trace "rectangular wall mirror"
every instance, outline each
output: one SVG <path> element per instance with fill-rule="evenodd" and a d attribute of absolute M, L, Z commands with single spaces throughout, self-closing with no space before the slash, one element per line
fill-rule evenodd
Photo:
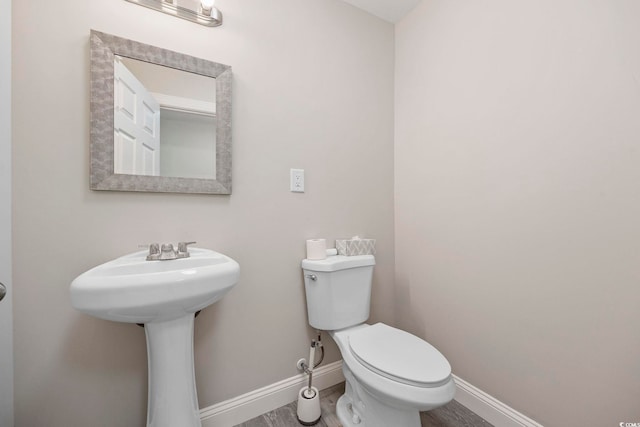
<path fill-rule="evenodd" d="M 110 35 L 92 30 L 90 35 L 91 123 L 91 160 L 90 187 L 94 190 L 224 194 L 231 194 L 231 67 L 225 65 Z"/>

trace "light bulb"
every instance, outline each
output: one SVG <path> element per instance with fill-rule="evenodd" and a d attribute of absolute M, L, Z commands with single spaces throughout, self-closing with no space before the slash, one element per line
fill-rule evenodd
<path fill-rule="evenodd" d="M 201 0 L 201 5 L 203 9 L 208 10 L 212 9 L 215 3 L 215 0 Z"/>

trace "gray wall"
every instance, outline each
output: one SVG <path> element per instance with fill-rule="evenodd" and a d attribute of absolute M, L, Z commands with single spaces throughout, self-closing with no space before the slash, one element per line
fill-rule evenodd
<path fill-rule="evenodd" d="M 379 253 L 374 285 L 373 320 L 393 321 L 393 274 L 393 27 L 337 0 L 219 0 L 226 22 L 221 28 L 207 28 L 119 0 L 72 0 L 61 2 L 38 1 L 13 2 L 13 144 L 16 426 L 131 426 L 144 424 L 146 401 L 146 350 L 143 330 L 137 326 L 100 321 L 72 310 L 67 288 L 74 277 L 94 265 L 136 250 L 139 244 L 154 241 L 197 240 L 199 245 L 229 254 L 241 264 L 241 283 L 220 302 L 204 311 L 196 320 L 195 355 L 200 406 L 205 407 L 297 374 L 294 362 L 305 355 L 312 332 L 307 326 L 300 263 L 305 254 L 305 239 L 316 237 L 331 239 L 358 234 L 377 238 Z M 233 195 L 229 196 L 176 195 L 97 192 L 89 191 L 89 107 L 88 38 L 90 28 L 234 66 L 234 134 Z M 306 194 L 289 193 L 289 168 L 306 169 Z M 335 346 L 328 343 L 327 363 L 339 359 Z"/>
<path fill-rule="evenodd" d="M 640 236 L 640 3 L 626 0 L 453 2 L 444 0 L 426 0 L 396 27 L 395 193 L 396 197 L 396 311 L 398 324 L 426 338 L 448 357 L 457 375 L 541 423 L 550 426 L 610 426 L 640 420 L 640 337 L 638 326 Z"/>

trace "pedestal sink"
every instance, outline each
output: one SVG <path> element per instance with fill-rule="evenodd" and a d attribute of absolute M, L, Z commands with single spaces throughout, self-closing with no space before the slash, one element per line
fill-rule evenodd
<path fill-rule="evenodd" d="M 147 251 L 142 251 L 121 257 L 96 267 L 80 275 L 72 282 L 70 290 L 72 306 L 82 312 L 103 319 L 121 322 L 144 324 L 147 344 L 149 387 L 147 418 L 147 427 L 201 427 L 195 382 L 193 356 L 193 331 L 194 313 L 218 301 L 237 283 L 239 276 L 239 264 L 232 259 L 222 254 L 206 249 L 192 248 L 189 257 L 166 261 L 146 261 Z"/>

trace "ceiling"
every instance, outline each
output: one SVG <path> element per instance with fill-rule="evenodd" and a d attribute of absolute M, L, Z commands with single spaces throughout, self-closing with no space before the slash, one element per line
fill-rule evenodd
<path fill-rule="evenodd" d="M 392 23 L 398 22 L 416 6 L 422 0 L 342 0 L 345 2 L 370 13 L 382 19 Z"/>

